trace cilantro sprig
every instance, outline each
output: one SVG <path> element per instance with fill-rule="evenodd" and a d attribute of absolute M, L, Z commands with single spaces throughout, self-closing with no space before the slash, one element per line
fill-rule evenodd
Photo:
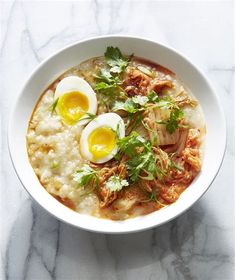
<path fill-rule="evenodd" d="M 89 185 L 90 184 L 96 186 L 98 186 L 99 182 L 99 178 L 96 170 L 95 170 L 88 165 L 86 164 L 84 164 L 80 169 L 76 171 L 76 172 L 74 175 L 73 180 L 77 182 L 79 187 L 85 187 Z"/>
<path fill-rule="evenodd" d="M 114 175 L 110 177 L 107 181 L 105 185 L 105 187 L 111 191 L 119 191 L 124 187 L 129 185 L 128 181 L 125 179 L 123 179 L 116 175 Z"/>
<path fill-rule="evenodd" d="M 114 111 L 123 110 L 131 114 L 135 114 L 137 112 L 145 110 L 145 109 L 144 105 L 148 102 L 148 98 L 145 96 L 139 96 L 141 95 L 130 98 L 127 98 L 124 102 L 122 101 L 116 101 L 112 109 Z"/>
<path fill-rule="evenodd" d="M 151 202 L 151 201 L 156 202 L 156 203 L 161 205 L 162 207 L 166 207 L 167 205 L 160 202 L 157 197 L 157 193 L 155 189 L 153 189 L 153 190 L 150 194 L 149 199 L 147 199 L 140 202 L 144 203 Z"/>
<path fill-rule="evenodd" d="M 154 108 L 165 109 L 170 110 L 170 116 L 168 120 L 157 120 L 156 122 L 159 124 L 164 124 L 166 127 L 167 131 L 171 134 L 179 127 L 180 122 L 184 117 L 184 113 L 178 106 L 169 96 L 161 98 L 153 91 L 152 91 L 147 95 L 149 96 L 144 96 L 138 95 L 131 98 L 128 98 L 124 101 L 116 101 L 112 109 L 114 111 L 123 110 L 127 112 L 130 120 L 133 116 L 133 115 L 139 112 L 143 112 L 148 109 Z"/>
<path fill-rule="evenodd" d="M 124 102 L 122 101 L 116 101 L 112 109 L 114 111 L 123 110 L 127 112 L 128 116 L 128 122 L 127 120 L 126 126 L 128 129 L 128 135 L 132 131 L 137 127 L 139 123 L 141 123 L 142 118 L 142 114 L 146 108 L 145 109 L 145 105 L 148 101 L 148 97 L 139 95 L 131 98 L 127 98 Z"/>
<path fill-rule="evenodd" d="M 171 110 L 169 119 L 165 121 L 161 120 L 159 120 L 155 121 L 159 124 L 164 124 L 166 127 L 167 131 L 171 134 L 178 128 L 180 127 L 180 122 L 184 117 L 184 112 L 180 109 L 176 107 L 174 108 L 171 109 Z"/>
<path fill-rule="evenodd" d="M 157 120 L 156 122 L 159 124 L 164 124 L 166 127 L 167 131 L 171 134 L 178 128 L 180 127 L 180 122 L 184 117 L 184 112 L 183 112 L 172 98 L 168 96 L 161 98 L 158 97 L 154 91 L 151 91 L 148 96 L 149 102 L 153 102 L 154 103 L 153 108 L 156 107 L 164 110 L 165 109 L 170 110 L 170 116 L 168 120 Z"/>
<path fill-rule="evenodd" d="M 179 128 L 179 124 L 180 120 L 184 117 L 184 115 L 183 111 L 178 108 L 175 108 L 171 111 L 169 120 L 166 123 L 166 127 L 167 131 L 171 134 L 178 128 Z"/>
<path fill-rule="evenodd" d="M 111 67 L 110 70 L 110 72 L 115 73 L 122 73 L 126 68 L 128 64 L 128 58 L 124 56 L 121 52 L 119 48 L 115 47 L 109 46 L 106 51 L 104 55 L 105 55 L 105 59 L 107 64 Z"/>
<path fill-rule="evenodd" d="M 99 73 L 94 75 L 96 79 L 97 83 L 95 87 L 95 90 L 104 94 L 110 95 L 114 94 L 118 94 L 123 96 L 125 95 L 124 91 L 121 86 L 122 82 L 122 74 L 125 70 L 128 65 L 128 58 L 124 56 L 121 52 L 119 48 L 109 46 L 111 47 L 107 47 L 105 54 L 104 54 L 107 67 L 101 69 Z"/>
<path fill-rule="evenodd" d="M 120 88 L 121 82 L 119 76 L 112 76 L 109 70 L 104 68 L 102 69 L 101 69 L 99 73 L 94 75 L 94 76 L 98 82 L 95 87 L 95 90 L 104 93 L 106 93 L 105 90 L 111 92 Z"/>
<path fill-rule="evenodd" d="M 151 180 L 157 176 L 161 180 L 163 176 L 163 172 L 158 165 L 154 152 L 153 153 L 151 142 L 146 140 L 137 133 L 138 132 L 133 131 L 130 135 L 118 140 L 118 145 L 121 153 L 126 154 L 129 158 L 127 163 L 128 173 L 131 181 L 135 183 L 138 179 L 140 177 L 147 180 Z M 142 172 L 148 175 L 146 176 L 142 176 Z"/>

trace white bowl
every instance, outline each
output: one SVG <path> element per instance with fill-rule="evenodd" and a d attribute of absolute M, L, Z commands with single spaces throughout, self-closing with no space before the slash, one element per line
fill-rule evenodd
<path fill-rule="evenodd" d="M 209 187 L 216 175 L 222 162 L 226 144 L 226 129 L 224 116 L 218 99 L 212 87 L 204 75 L 187 59 L 182 55 L 170 48 L 158 43 L 149 40 L 127 36 L 104 36 L 90 39 L 78 42 L 63 49 L 56 53 L 40 64 L 27 80 L 20 93 L 12 113 L 9 124 L 8 139 L 9 149 L 12 161 L 17 174 L 21 182 L 30 195 L 45 209 L 57 218 L 63 221 L 80 228 L 92 231 L 108 233 L 122 233 L 133 232 L 146 229 L 160 225 L 176 217 L 181 214 L 194 204 L 205 192 Z M 117 46 L 125 53 L 129 54 L 133 53 L 138 56 L 154 61 L 173 71 L 188 86 L 199 101 L 204 112 L 207 129 L 204 158 L 201 172 L 188 188 L 175 203 L 166 208 L 147 215 L 123 221 L 112 221 L 79 214 L 69 209 L 52 197 L 40 184 L 28 160 L 26 145 L 26 135 L 28 123 L 33 109 L 40 95 L 47 87 L 53 81 L 66 70 L 78 64 L 83 61 L 93 57 L 103 55 L 107 46 Z"/>

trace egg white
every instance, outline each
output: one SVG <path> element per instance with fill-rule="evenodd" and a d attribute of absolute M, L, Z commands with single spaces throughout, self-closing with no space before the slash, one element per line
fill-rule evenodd
<path fill-rule="evenodd" d="M 83 94 L 87 97 L 89 106 L 88 109 L 87 113 L 94 114 L 96 114 L 97 108 L 97 101 L 96 94 L 90 85 L 84 79 L 77 76 L 70 76 L 61 80 L 58 84 L 56 88 L 54 96 L 54 100 L 55 100 L 61 96 L 66 93 L 77 91 Z M 89 119 L 84 119 L 88 117 L 86 113 L 82 118 L 78 120 L 78 124 L 80 125 L 84 125 L 89 122 Z M 58 109 L 57 112 L 58 114 Z"/>
<path fill-rule="evenodd" d="M 118 127 L 119 131 L 119 138 L 123 138 L 125 135 L 125 127 L 124 123 L 122 119 L 118 114 L 114 113 L 106 113 L 101 115 L 100 115 L 89 123 L 84 129 L 82 132 L 80 140 L 80 150 L 83 157 L 88 160 L 95 163 L 103 163 L 108 161 L 114 157 L 117 154 L 118 150 L 117 144 L 114 148 L 111 152 L 111 153 L 107 155 L 102 158 L 96 159 L 94 159 L 92 154 L 89 150 L 89 146 L 88 141 L 89 135 L 97 128 L 105 126 L 110 128 L 116 132 Z"/>

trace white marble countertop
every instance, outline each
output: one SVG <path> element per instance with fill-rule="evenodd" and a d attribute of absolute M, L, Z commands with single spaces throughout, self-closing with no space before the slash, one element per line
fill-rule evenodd
<path fill-rule="evenodd" d="M 235 280 L 234 262 L 235 238 L 235 214 L 234 151 L 234 139 L 232 133 L 234 129 L 234 92 L 235 78 L 234 43 L 232 39 L 234 11 L 232 1 L 197 1 L 163 2 L 153 1 L 101 1 L 96 0 L 71 2 L 28 1 L 22 2 L 0 1 L 0 39 L 1 135 L 1 149 L 0 238 L 1 257 L 0 264 L 0 279 L 44 279 L 119 280 L 123 279 L 194 280 Z M 144 36 L 168 44 L 182 52 L 201 68 L 212 81 L 223 105 L 228 120 L 228 146 L 224 162 L 216 179 L 207 193 L 187 212 L 173 221 L 158 228 L 139 233 L 120 236 L 90 233 L 74 228 L 55 219 L 33 202 L 21 185 L 14 172 L 8 155 L 6 134 L 9 111 L 23 82 L 38 63 L 60 48 L 77 40 L 92 36 L 117 33 Z"/>

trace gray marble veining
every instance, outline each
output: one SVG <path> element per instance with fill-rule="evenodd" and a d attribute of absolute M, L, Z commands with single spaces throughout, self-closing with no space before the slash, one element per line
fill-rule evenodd
<path fill-rule="evenodd" d="M 1 254 L 0 269 L 0 279 L 19 280 L 27 279 L 98 280 L 146 279 L 153 280 L 235 280 L 235 209 L 234 154 L 234 98 L 235 82 L 234 73 L 235 69 L 234 46 L 234 5 L 232 1 L 114 1 L 83 1 L 0 1 L 0 70 L 1 138 L 0 241 Z M 60 48 L 77 40 L 93 36 L 116 33 L 143 36 L 168 44 L 184 53 L 204 71 L 211 80 L 218 93 L 226 114 L 228 130 L 228 146 L 224 162 L 216 179 L 207 193 L 188 211 L 178 218 L 158 228 L 139 233 L 124 235 L 110 235 L 91 233 L 74 228 L 58 221 L 34 203 L 22 187 L 13 170 L 7 150 L 7 125 L 10 109 L 24 80 L 38 63 Z"/>

